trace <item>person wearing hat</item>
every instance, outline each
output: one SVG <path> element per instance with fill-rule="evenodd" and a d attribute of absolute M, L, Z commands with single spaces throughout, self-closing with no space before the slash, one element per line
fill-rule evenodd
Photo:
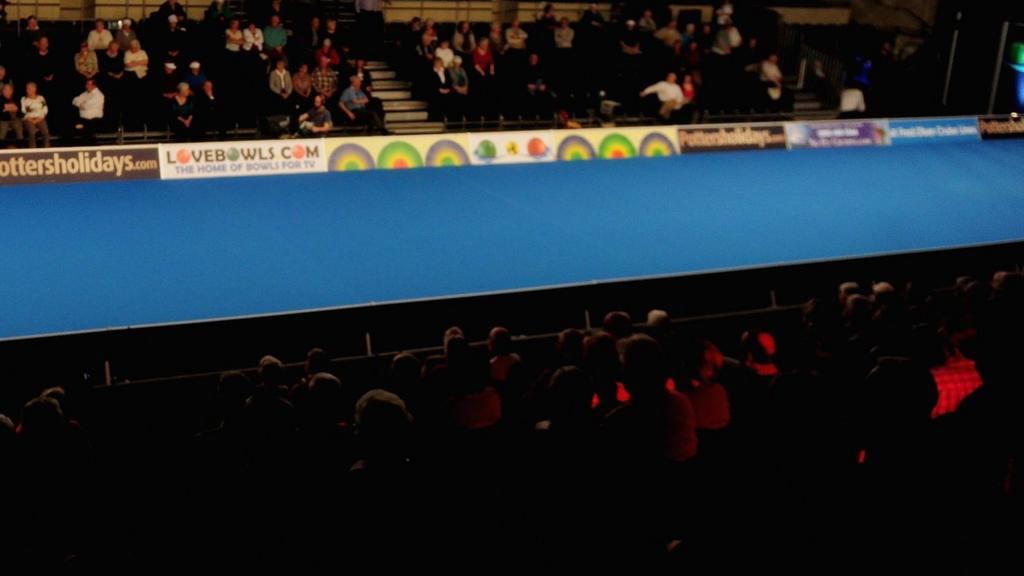
<path fill-rule="evenodd" d="M 178 85 L 181 81 L 180 73 L 177 70 L 177 65 L 171 61 L 166 61 L 163 66 L 163 72 L 159 81 L 160 93 L 165 99 L 172 99 L 177 93 L 178 89 Z"/>
<path fill-rule="evenodd" d="M 189 70 L 184 77 L 184 81 L 194 93 L 198 93 L 201 89 L 206 80 L 206 75 L 201 69 L 201 63 L 197 61 L 192 61 L 189 65 Z"/>
<path fill-rule="evenodd" d="M 180 64 L 182 51 L 186 45 L 188 40 L 185 31 L 180 25 L 181 21 L 178 16 L 171 14 L 167 20 L 167 26 L 160 41 L 164 54 L 166 58 Z"/>
<path fill-rule="evenodd" d="M 138 40 L 135 32 L 132 28 L 132 19 L 126 18 L 121 21 L 121 27 L 115 39 L 123 53 L 127 53 L 131 46 L 132 41 Z"/>
<path fill-rule="evenodd" d="M 157 21 L 167 21 L 169 16 L 174 16 L 183 23 L 187 18 L 185 8 L 176 0 L 165 0 L 160 6 L 156 14 Z"/>

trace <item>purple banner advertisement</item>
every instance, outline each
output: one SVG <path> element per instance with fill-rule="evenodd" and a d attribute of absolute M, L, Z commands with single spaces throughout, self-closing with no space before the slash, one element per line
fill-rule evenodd
<path fill-rule="evenodd" d="M 786 125 L 787 138 L 790 148 L 826 148 L 849 147 L 885 146 L 889 144 L 888 124 L 884 121 L 872 120 L 870 121 L 841 121 L 814 123 L 792 123 Z"/>

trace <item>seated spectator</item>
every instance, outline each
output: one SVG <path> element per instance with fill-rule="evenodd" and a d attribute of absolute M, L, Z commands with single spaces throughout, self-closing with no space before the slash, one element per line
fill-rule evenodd
<path fill-rule="evenodd" d="M 783 75 L 781 70 L 778 65 L 778 54 L 771 54 L 766 59 L 761 62 L 759 79 L 765 87 L 766 93 L 769 100 L 773 102 L 777 102 L 781 100 L 783 92 Z"/>
<path fill-rule="evenodd" d="M 106 50 L 100 53 L 99 58 L 100 82 L 101 86 L 109 96 L 111 92 L 119 92 L 119 88 L 124 78 L 125 72 L 124 55 L 121 53 L 120 46 L 116 41 L 111 41 Z"/>
<path fill-rule="evenodd" d="M 148 54 L 142 49 L 138 40 L 132 40 L 129 49 L 124 55 L 124 65 L 129 78 L 136 80 L 141 80 L 147 77 L 149 59 Z"/>
<path fill-rule="evenodd" d="M 455 52 L 451 48 L 448 40 L 441 40 L 440 44 L 434 53 L 435 57 L 442 60 L 443 67 L 447 69 L 451 67 L 455 56 Z"/>
<path fill-rule="evenodd" d="M 165 0 L 160 6 L 156 13 L 156 18 L 160 21 L 167 21 L 170 16 L 175 16 L 177 21 L 185 22 L 187 19 L 185 8 L 176 0 Z"/>
<path fill-rule="evenodd" d="M 342 93 L 339 99 L 339 108 L 350 123 L 363 125 L 367 126 L 370 130 L 383 131 L 384 127 L 382 115 L 371 103 L 369 97 L 362 89 L 362 80 L 357 76 L 351 76 L 350 84 Z"/>
<path fill-rule="evenodd" d="M 204 13 L 204 22 L 213 29 L 219 30 L 227 28 L 231 19 L 235 16 L 231 7 L 227 4 L 225 0 L 212 0 L 210 4 Z"/>
<path fill-rule="evenodd" d="M 163 52 L 163 57 L 183 66 L 181 61 L 182 51 L 188 43 L 188 39 L 185 31 L 182 27 L 179 21 L 184 22 L 179 16 L 173 14 L 167 17 L 167 24 L 159 44 Z"/>
<path fill-rule="evenodd" d="M 488 349 L 491 355 L 490 362 L 490 378 L 492 382 L 503 383 L 509 381 L 512 373 L 521 363 L 520 356 L 512 351 L 512 336 L 505 327 L 495 327 L 488 333 Z"/>
<path fill-rule="evenodd" d="M 308 71 L 308 64 L 301 63 L 297 71 L 291 76 L 293 90 L 292 94 L 293 106 L 296 110 L 304 111 L 312 105 L 313 89 L 313 84 L 311 76 Z"/>
<path fill-rule="evenodd" d="M 14 79 L 10 75 L 7 69 L 4 65 L 0 64 L 0 85 L 9 84 L 13 84 L 15 83 Z"/>
<path fill-rule="evenodd" d="M 973 330 L 959 330 L 946 335 L 943 348 L 944 360 L 942 364 L 931 369 L 931 373 L 935 381 L 938 393 L 938 399 L 932 412 L 932 418 L 955 412 L 962 401 L 982 385 L 981 376 L 976 367 L 975 362 L 964 355 L 961 349 L 967 345 L 972 345 L 974 338 Z"/>
<path fill-rule="evenodd" d="M 742 37 L 737 28 L 732 23 L 728 23 L 719 29 L 715 36 L 711 51 L 716 54 L 722 56 L 727 56 L 742 45 Z"/>
<path fill-rule="evenodd" d="M 74 59 L 75 70 L 82 80 L 87 80 L 95 78 L 99 72 L 99 68 L 96 53 L 91 50 L 87 43 L 82 43 L 79 50 Z"/>
<path fill-rule="evenodd" d="M 318 134 L 329 132 L 333 125 L 330 112 L 325 106 L 325 98 L 321 95 L 317 94 L 313 99 L 313 107 L 308 111 L 298 117 L 300 132 L 307 135 Z"/>
<path fill-rule="evenodd" d="M 209 80 L 205 80 L 201 90 L 194 99 L 195 115 L 198 123 L 194 122 L 197 135 L 205 134 L 215 130 L 219 137 L 223 140 L 228 123 L 224 113 L 224 108 L 214 89 L 214 84 Z"/>
<path fill-rule="evenodd" d="M 761 378 L 771 378 L 778 375 L 779 371 L 774 361 L 776 350 L 775 340 L 771 333 L 763 331 L 748 331 L 741 336 L 741 346 L 745 353 L 744 364 L 755 374 Z"/>
<path fill-rule="evenodd" d="M 261 58 L 266 58 L 264 51 L 264 38 L 263 31 L 257 25 L 255 21 L 250 21 L 243 32 L 243 41 L 242 50 L 257 55 Z"/>
<path fill-rule="evenodd" d="M 558 26 L 553 32 L 555 47 L 559 49 L 569 49 L 573 48 L 573 43 L 575 35 L 575 31 L 571 26 L 568 18 L 563 17 L 560 21 Z"/>
<path fill-rule="evenodd" d="M 452 91 L 452 105 L 451 107 L 453 115 L 460 117 L 466 114 L 468 105 L 469 89 L 469 77 L 467 72 L 462 65 L 462 58 L 456 55 L 453 61 L 453 66 L 449 73 L 451 78 Z"/>
<path fill-rule="evenodd" d="M 488 36 L 491 49 L 494 53 L 499 55 L 504 53 L 507 47 L 506 44 L 506 37 L 503 32 L 501 22 L 492 22 Z"/>
<path fill-rule="evenodd" d="M 23 36 L 28 42 L 29 47 L 33 49 L 37 49 L 41 38 L 45 36 L 43 32 L 40 28 L 36 16 L 31 15 L 26 18 L 26 27 L 23 33 Z"/>
<path fill-rule="evenodd" d="M 181 77 L 177 70 L 176 63 L 168 61 L 164 63 L 163 72 L 159 79 L 159 91 L 163 98 L 169 100 L 175 97 L 178 91 L 178 85 L 181 81 Z"/>
<path fill-rule="evenodd" d="M 731 419 L 730 406 L 728 394 L 719 380 L 725 360 L 719 349 L 712 342 L 697 342 L 694 352 L 696 355 L 687 365 L 690 375 L 689 382 L 684 384 L 682 390 L 691 401 L 696 419 L 697 430 L 719 431 L 727 427 Z"/>
<path fill-rule="evenodd" d="M 511 24 L 509 28 L 505 30 L 505 39 L 507 48 L 511 50 L 525 50 L 528 35 L 521 27 L 520 22 L 517 18 Z"/>
<path fill-rule="evenodd" d="M 734 12 L 734 9 L 731 0 L 724 0 L 720 6 L 715 11 L 716 21 L 719 26 L 725 26 L 731 23 Z"/>
<path fill-rule="evenodd" d="M 54 87 L 58 76 L 57 73 L 58 66 L 53 55 L 50 50 L 50 43 L 48 37 L 42 35 L 37 42 L 38 47 L 32 54 L 29 60 L 29 67 L 35 80 L 48 88 Z"/>
<path fill-rule="evenodd" d="M 643 34 L 653 34 L 658 28 L 657 24 L 654 18 L 652 10 L 648 9 L 645 8 L 637 24 L 638 31 Z"/>
<path fill-rule="evenodd" d="M 624 30 L 622 32 L 619 39 L 619 44 L 622 54 L 629 56 L 639 56 L 642 52 L 639 32 L 637 29 L 635 20 L 630 19 L 626 21 Z"/>
<path fill-rule="evenodd" d="M 0 146 L 5 142 L 9 133 L 13 132 L 16 138 L 19 142 L 24 138 L 23 127 L 23 115 L 19 101 L 15 96 L 13 84 L 8 83 L 0 84 Z"/>
<path fill-rule="evenodd" d="M 525 72 L 526 82 L 526 100 L 524 110 L 526 114 L 539 117 L 549 117 L 553 110 L 553 100 L 548 85 L 546 70 L 541 64 L 538 54 L 532 53 L 529 57 Z"/>
<path fill-rule="evenodd" d="M 21 111 L 24 117 L 23 125 L 27 133 L 29 149 L 37 146 L 36 133 L 40 134 L 42 141 L 42 147 L 46 148 L 50 147 L 50 137 L 46 118 L 48 114 L 48 107 L 45 98 L 37 92 L 37 83 L 29 81 L 25 87 L 25 95 L 21 99 Z"/>
<path fill-rule="evenodd" d="M 391 392 L 375 389 L 365 394 L 356 402 L 354 424 L 360 443 L 360 457 L 352 466 L 352 472 L 378 474 L 392 472 L 407 466 L 412 435 L 412 416 L 408 411 L 403 400 Z"/>
<path fill-rule="evenodd" d="M 319 66 L 311 75 L 311 79 L 314 90 L 328 102 L 332 101 L 338 91 L 339 86 L 338 75 L 330 66 L 330 59 L 327 57 L 321 57 L 319 61 Z"/>
<path fill-rule="evenodd" d="M 118 31 L 116 38 L 116 40 L 122 52 L 126 52 L 130 49 L 132 42 L 137 40 L 137 36 L 135 32 L 132 28 L 132 20 L 127 18 L 121 20 L 121 27 Z"/>
<path fill-rule="evenodd" d="M 628 404 L 613 411 L 606 416 L 603 427 L 610 443 L 611 455 L 614 459 L 646 466 L 663 462 L 685 462 L 697 455 L 698 444 L 695 408 L 687 397 L 679 392 L 667 390 L 665 384 L 668 376 L 664 354 L 657 342 L 645 335 L 635 335 L 626 340 L 622 356 L 622 369 L 624 383 L 631 399 Z"/>
<path fill-rule="evenodd" d="M 475 49 L 477 44 L 475 36 L 468 21 L 461 21 L 458 25 L 454 33 L 450 46 L 457 52 L 463 55 L 468 55 Z"/>
<path fill-rule="evenodd" d="M 184 77 L 184 82 L 188 84 L 190 89 L 194 93 L 201 91 L 203 85 L 207 80 L 206 75 L 202 70 L 202 64 L 198 61 L 192 61 L 189 65 L 189 70 Z"/>
<path fill-rule="evenodd" d="M 72 105 L 78 109 L 78 118 L 74 124 L 75 132 L 80 141 L 87 145 L 95 144 L 95 134 L 103 119 L 105 98 L 103 94 L 98 88 L 94 79 L 90 78 L 85 81 L 85 91 L 72 100 Z"/>
<path fill-rule="evenodd" d="M 269 78 L 269 84 L 271 92 L 279 97 L 283 100 L 287 100 L 292 96 L 293 88 L 292 77 L 286 66 L 287 62 L 283 59 L 278 59 L 275 64 L 275 68 L 271 72 Z"/>
<path fill-rule="evenodd" d="M 537 23 L 546 28 L 556 28 L 558 25 L 558 19 L 553 4 L 549 2 L 545 4 L 541 13 L 537 17 Z"/>
<path fill-rule="evenodd" d="M 683 34 L 679 33 L 677 21 L 673 20 L 669 20 L 666 24 L 654 33 L 654 38 L 662 42 L 666 47 L 670 48 L 674 47 L 677 43 L 683 43 Z"/>
<path fill-rule="evenodd" d="M 309 20 L 309 26 L 296 31 L 292 45 L 296 48 L 296 53 L 301 61 L 307 61 L 312 59 L 312 54 L 321 46 L 323 32 L 321 26 L 321 21 L 319 17 L 314 15 Z"/>
<path fill-rule="evenodd" d="M 324 38 L 321 47 L 317 49 L 314 55 L 315 62 L 319 63 L 326 58 L 330 67 L 336 69 L 341 66 L 341 59 L 339 53 L 333 46 L 332 40 L 329 38 Z"/>
<path fill-rule="evenodd" d="M 434 64 L 429 75 L 430 80 L 429 91 L 429 99 L 432 115 L 439 118 L 444 118 L 448 116 L 451 100 L 450 96 L 452 91 L 451 80 L 450 76 L 443 63 L 442 59 L 439 57 L 434 59 Z"/>
<path fill-rule="evenodd" d="M 605 20 L 602 13 L 598 9 L 596 4 L 591 3 L 583 13 L 580 18 L 580 25 L 592 30 L 599 30 L 603 28 L 605 24 Z"/>
<path fill-rule="evenodd" d="M 98 52 L 105 50 L 114 39 L 110 31 L 106 29 L 106 22 L 102 19 L 96 19 L 94 23 L 94 29 L 89 32 L 86 43 L 91 51 Z"/>
<path fill-rule="evenodd" d="M 283 25 L 281 19 L 277 14 L 271 15 L 269 24 L 263 31 L 264 44 L 268 55 L 275 60 L 281 59 L 284 56 L 288 38 L 288 32 Z"/>
<path fill-rule="evenodd" d="M 355 68 L 352 75 L 358 76 L 362 81 L 363 90 L 372 96 L 373 88 L 373 74 L 366 66 L 366 61 L 363 59 L 355 59 Z"/>
<path fill-rule="evenodd" d="M 495 64 L 489 38 L 483 38 L 477 46 L 477 49 L 473 52 L 472 59 L 474 69 L 477 75 L 482 78 L 487 78 L 495 76 Z"/>
<path fill-rule="evenodd" d="M 188 141 L 194 138 L 196 130 L 194 103 L 188 83 L 182 82 L 177 85 L 177 92 L 171 100 L 170 109 L 171 118 L 170 127 L 176 141 Z"/>
<path fill-rule="evenodd" d="M 240 53 L 245 42 L 244 34 L 241 29 L 240 19 L 236 18 L 232 18 L 229 22 L 229 26 L 225 31 L 225 50 L 231 53 Z"/>

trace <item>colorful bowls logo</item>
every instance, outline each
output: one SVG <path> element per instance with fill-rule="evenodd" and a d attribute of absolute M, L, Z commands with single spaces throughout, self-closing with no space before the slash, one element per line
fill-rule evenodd
<path fill-rule="evenodd" d="M 632 158 L 636 156 L 636 151 L 632 142 L 626 137 L 618 133 L 610 133 L 601 141 L 598 152 L 601 159 L 617 159 Z"/>
<path fill-rule="evenodd" d="M 529 140 L 527 144 L 527 153 L 534 158 L 542 158 L 548 155 L 549 149 L 547 143 L 542 138 L 534 137 Z"/>
<path fill-rule="evenodd" d="M 556 156 L 558 160 L 563 161 L 590 160 L 596 156 L 593 148 L 587 140 L 577 135 L 569 135 L 562 140 L 558 147 Z"/>
<path fill-rule="evenodd" d="M 663 157 L 675 155 L 675 150 L 672 142 L 666 135 L 659 133 L 650 133 L 644 137 L 639 146 L 640 157 Z"/>
<path fill-rule="evenodd" d="M 378 155 L 377 162 L 378 167 L 386 169 L 400 169 L 417 168 L 423 166 L 423 160 L 418 150 L 406 141 L 393 141 L 383 147 Z"/>
<path fill-rule="evenodd" d="M 345 143 L 334 150 L 329 159 L 329 169 L 332 171 L 355 171 L 370 170 L 374 168 L 375 164 L 373 159 L 369 152 L 361 145 L 350 143 Z"/>
<path fill-rule="evenodd" d="M 474 150 L 474 154 L 478 159 L 486 161 L 493 160 L 497 157 L 497 146 L 492 140 L 484 139 L 479 142 Z"/>
<path fill-rule="evenodd" d="M 443 167 L 464 166 L 469 164 L 469 159 L 464 149 L 459 144 L 452 140 L 444 139 L 436 142 L 428 149 L 425 162 L 427 167 Z"/>

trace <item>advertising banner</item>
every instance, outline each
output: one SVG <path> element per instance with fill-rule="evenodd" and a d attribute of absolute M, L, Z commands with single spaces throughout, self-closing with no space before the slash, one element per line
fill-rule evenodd
<path fill-rule="evenodd" d="M 166 179 L 176 179 L 313 173 L 326 172 L 326 158 L 324 141 L 320 139 L 282 140 L 165 144 L 160 144 L 160 177 Z"/>
<path fill-rule="evenodd" d="M 469 140 L 465 134 L 439 134 L 435 135 L 417 135 L 349 138 L 330 138 L 326 140 L 327 158 L 327 167 L 329 171 L 356 171 L 378 169 L 403 169 L 425 167 L 453 167 L 469 165 Z"/>
<path fill-rule="evenodd" d="M 674 131 L 675 127 L 651 127 L 619 128 L 600 128 L 555 132 L 556 159 L 560 161 L 570 161 L 600 159 L 622 159 L 638 157 L 658 157 L 671 156 L 678 153 Z"/>
<path fill-rule="evenodd" d="M 693 126 L 681 126 L 678 130 L 678 140 L 680 152 L 684 154 L 694 152 L 778 149 L 784 149 L 788 146 L 784 124 L 763 124 L 759 125 L 710 126 L 697 127 Z"/>
<path fill-rule="evenodd" d="M 553 131 L 537 131 L 482 133 L 468 134 L 470 158 L 472 164 L 481 165 L 551 162 L 555 160 L 555 156 Z"/>
<path fill-rule="evenodd" d="M 1016 115 L 1014 116 L 997 116 L 983 117 L 978 119 L 978 125 L 980 133 L 982 139 L 998 139 L 1019 138 L 1024 137 L 1024 117 Z"/>
<path fill-rule="evenodd" d="M 978 124 L 976 118 L 948 118 L 889 120 L 889 134 L 891 144 L 895 146 L 899 145 L 950 142 L 976 142 L 980 140 Z"/>
<path fill-rule="evenodd" d="M 160 176 L 158 148 L 153 146 L 47 149 L 25 149 L 0 152 L 0 184 L 7 185 L 50 182 L 75 182 L 123 179 L 154 179 Z"/>
<path fill-rule="evenodd" d="M 885 146 L 889 144 L 888 123 L 883 120 L 834 121 L 809 123 L 792 123 L 786 124 L 786 134 L 790 148 L 823 148 Z"/>

